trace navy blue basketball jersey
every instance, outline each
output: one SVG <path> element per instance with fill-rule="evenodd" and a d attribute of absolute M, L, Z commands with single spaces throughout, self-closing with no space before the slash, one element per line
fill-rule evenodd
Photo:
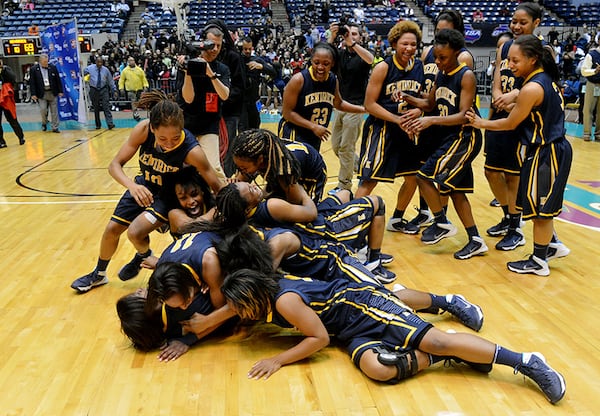
<path fill-rule="evenodd" d="M 438 72 L 435 84 L 435 96 L 436 108 L 439 115 L 443 117 L 452 115 L 460 112 L 461 85 L 464 74 L 471 69 L 466 64 L 462 63 L 452 71 L 448 73 Z M 453 137 L 463 129 L 467 128 L 471 129 L 473 127 L 457 125 L 455 126 L 444 126 L 437 130 L 446 138 Z M 471 106 L 478 112 L 474 102 Z"/>
<path fill-rule="evenodd" d="M 337 82 L 336 76 L 331 71 L 326 81 L 318 81 L 312 74 L 312 67 L 301 71 L 303 78 L 303 86 L 298 96 L 296 105 L 293 111 L 297 113 L 304 118 L 316 124 L 326 127 L 328 126 L 333 112 L 335 94 Z M 297 126 L 282 118 L 279 128 L 280 133 L 286 124 L 287 134 L 279 134 L 280 137 L 286 138 L 295 141 L 299 141 L 311 143 L 316 140 L 316 143 L 320 143 L 320 138 L 316 137 L 310 130 Z"/>
<path fill-rule="evenodd" d="M 508 53 L 510 48 L 514 41 L 514 39 L 510 39 L 503 44 L 501 50 L 500 73 L 500 78 L 501 90 L 503 94 L 510 92 L 516 88 L 520 89 L 522 85 L 522 78 L 515 77 L 512 71 L 510 70 L 509 65 Z"/>
<path fill-rule="evenodd" d="M 330 334 L 334 334 L 342 342 L 357 336 L 366 334 L 373 339 L 381 339 L 388 325 L 400 325 L 405 316 L 412 316 L 412 311 L 390 291 L 384 287 L 361 282 L 355 282 L 339 279 L 328 282 L 291 276 L 286 276 L 279 281 L 280 291 L 276 296 L 276 300 L 284 294 L 290 292 L 299 295 L 305 304 L 309 306 L 318 316 Z M 283 327 L 291 326 L 275 309 L 269 321 Z"/>
<path fill-rule="evenodd" d="M 424 73 L 424 83 L 423 92 L 428 95 L 433 87 L 434 82 L 439 69 L 436 63 L 433 51 L 434 47 L 430 47 L 423 63 Z"/>
<path fill-rule="evenodd" d="M 324 187 L 327 180 L 327 170 L 326 165 L 322 156 L 316 149 L 308 144 L 286 140 L 283 140 L 287 149 L 294 155 L 300 164 L 301 176 L 298 181 L 304 188 L 307 193 L 315 203 L 319 202 L 323 194 Z"/>
<path fill-rule="evenodd" d="M 160 190 L 163 183 L 163 175 L 169 173 L 178 171 L 183 165 L 188 154 L 194 147 L 199 146 L 195 136 L 186 130 L 182 131 L 180 141 L 176 147 L 168 151 L 162 150 L 156 142 L 155 137 L 148 126 L 148 135 L 146 141 L 142 143 L 139 149 L 139 164 L 143 183 L 155 196 Z"/>
<path fill-rule="evenodd" d="M 564 100 L 559 87 L 549 76 L 540 69 L 530 74 L 524 82 L 524 85 L 533 82 L 539 84 L 544 90 L 544 98 L 541 105 L 532 109 L 531 113 L 518 127 L 519 136 L 522 143 L 528 145 L 544 145 L 555 141 L 564 137 L 566 132 L 564 124 Z"/>
<path fill-rule="evenodd" d="M 200 293 L 194 297 L 191 303 L 186 309 L 172 308 L 165 304 L 162 305 L 162 315 L 163 331 L 167 339 L 178 338 L 186 335 L 180 322 L 191 318 L 194 313 L 199 313 L 205 315 L 211 313 L 214 309 L 211 302 L 209 292 L 204 293 Z"/>
<path fill-rule="evenodd" d="M 222 239 L 218 234 L 211 232 L 204 231 L 202 232 L 185 234 L 179 239 L 170 244 L 163 252 L 158 260 L 158 264 L 166 262 L 173 262 L 182 264 L 188 268 L 196 280 L 201 286 L 203 285 L 202 272 L 202 260 L 205 252 Z"/>
<path fill-rule="evenodd" d="M 277 235 L 288 232 L 294 233 L 300 241 L 300 247 L 297 252 L 290 256 L 282 259 L 279 267 L 286 272 L 297 276 L 310 277 L 326 281 L 337 279 L 344 279 L 359 282 L 366 282 L 379 285 L 372 274 L 353 254 L 347 247 L 340 243 L 310 236 L 296 229 L 283 227 L 267 229 L 256 227 L 250 227 L 262 240 L 268 241 Z"/>
<path fill-rule="evenodd" d="M 400 114 L 408 109 L 407 103 L 403 101 L 399 102 L 392 99 L 392 94 L 398 91 L 418 98 L 424 81 L 423 66 L 420 60 L 411 60 L 405 68 L 398 63 L 395 55 L 386 58 L 384 62 L 388 65 L 388 70 L 381 89 L 377 102 L 388 111 L 394 114 Z"/>
<path fill-rule="evenodd" d="M 439 69 L 435 61 L 434 53 L 434 49 L 432 46 L 428 51 L 428 52 L 423 62 L 424 72 L 424 84 L 423 91 L 427 96 L 432 88 L 436 78 Z M 460 50 L 459 54 L 466 52 L 472 55 L 470 51 L 465 47 Z"/>
<path fill-rule="evenodd" d="M 268 200 L 261 200 L 257 206 L 251 209 L 247 215 L 249 223 L 254 226 L 264 228 L 268 228 L 286 226 L 290 224 L 279 221 L 274 218 L 270 213 L 268 206 Z"/>

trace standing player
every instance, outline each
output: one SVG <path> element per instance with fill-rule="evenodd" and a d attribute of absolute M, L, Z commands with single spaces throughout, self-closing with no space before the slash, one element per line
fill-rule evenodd
<path fill-rule="evenodd" d="M 479 128 L 496 131 L 513 131 L 518 128 L 517 135 L 527 150 L 526 157 L 521 171 L 517 207 L 522 211 L 524 219 L 531 219 L 533 223 L 534 253 L 526 260 L 507 263 L 508 270 L 518 273 L 532 273 L 537 275 L 546 276 L 550 273 L 547 262 L 549 259 L 566 255 L 557 248 L 558 241 L 554 232 L 553 217 L 558 216 L 562 209 L 563 196 L 572 162 L 572 151 L 570 143 L 565 139 L 564 114 L 564 101 L 559 86 L 559 72 L 552 55 L 548 49 L 544 48 L 541 41 L 532 35 L 523 35 L 514 41 L 509 50 L 509 66 L 515 76 L 524 80 L 513 109 L 506 118 L 495 120 L 482 120 L 473 110 L 467 113 L 470 124 Z"/>
<path fill-rule="evenodd" d="M 424 71 L 424 86 L 421 92 L 423 97 L 427 97 L 433 86 L 436 76 L 439 71 L 435 61 L 433 44 L 423 50 L 421 57 Z M 435 34 L 443 29 L 455 29 L 464 35 L 464 25 L 462 14 L 457 10 L 445 9 L 440 12 L 436 19 L 435 30 Z M 422 163 L 440 146 L 440 135 L 437 130 L 435 125 L 421 132 L 419 136 L 420 158 Z M 431 225 L 433 217 L 424 198 L 420 195 L 419 202 L 419 212 L 417 216 L 410 220 L 405 228 L 409 230 L 413 230 L 417 227 L 422 227 Z M 465 63 L 469 68 L 474 69 L 474 60 L 472 55 L 466 47 L 461 50 L 458 59 L 459 63 Z M 402 217 L 404 213 L 403 211 L 398 211 L 393 218 Z M 436 115 L 436 109 L 432 113 L 426 115 Z M 447 201 L 443 200 L 443 205 L 447 207 Z"/>
<path fill-rule="evenodd" d="M 126 231 L 129 239 L 138 251 L 130 262 L 121 268 L 118 274 L 121 280 L 133 279 L 139 272 L 143 259 L 151 255 L 149 234 L 167 223 L 168 207 L 159 197 L 163 182 L 163 174 L 179 170 L 185 163 L 194 166 L 216 193 L 223 185 L 216 176 L 205 155 L 192 134 L 183 129 L 183 113 L 176 103 L 167 99 L 166 95 L 159 90 L 143 94 L 137 107 L 151 107 L 149 119 L 139 122 L 133 129 L 127 141 L 121 148 L 109 166 L 109 172 L 114 179 L 128 189 L 121 198 L 102 236 L 97 266 L 93 271 L 75 280 L 70 286 L 81 294 L 109 282 L 105 272 L 109 263 L 117 248 L 121 234 Z M 123 166 L 139 152 L 138 157 L 141 174 L 132 180 L 126 175 Z"/>
<path fill-rule="evenodd" d="M 434 53 L 439 70 L 433 87 L 428 98 L 424 100 L 408 96 L 403 98 L 413 105 L 421 105 L 424 110 L 431 111 L 436 105 L 439 115 L 418 118 L 406 123 L 406 128 L 416 135 L 432 125 L 441 126 L 438 130 L 439 134 L 443 134 L 440 147 L 429 157 L 418 173 L 418 180 L 420 192 L 425 198 L 435 217 L 435 223 L 424 230 L 421 240 L 426 244 L 434 244 L 445 238 L 456 234 L 456 227 L 447 219 L 441 200 L 441 195 L 450 195 L 458 215 L 469 237 L 468 243 L 460 250 L 453 254 L 456 259 L 467 259 L 488 251 L 486 244 L 479 235 L 466 194 L 473 192 L 473 175 L 471 164 L 481 148 L 481 130 L 462 125 L 468 121 L 465 114 L 475 103 L 476 81 L 474 73 L 463 63 L 458 63 L 458 56 L 464 47 L 464 39 L 461 33 L 453 29 L 443 29 L 435 36 Z"/>
<path fill-rule="evenodd" d="M 512 250 L 526 243 L 524 235 L 520 228 L 521 216 L 516 207 L 516 203 L 519 184 L 519 177 L 525 149 L 519 138 L 513 132 L 485 130 L 485 174 L 491 190 L 503 211 L 503 217 L 499 223 L 487 229 L 487 234 L 491 236 L 504 236 L 496 245 L 496 249 L 505 251 Z M 523 80 L 514 75 L 509 66 L 509 59 L 508 52 L 515 39 L 526 34 L 532 34 L 541 22 L 542 16 L 542 10 L 536 3 L 528 2 L 517 5 L 509 26 L 515 38 L 507 41 L 497 47 L 496 60 L 492 88 L 492 97 L 491 120 L 506 119 L 513 108 Z"/>
<path fill-rule="evenodd" d="M 417 186 L 416 175 L 419 165 L 418 148 L 415 143 L 401 127 L 402 115 L 408 113 L 412 117 L 418 117 L 422 111 L 409 106 L 408 102 L 395 100 L 398 94 L 418 96 L 424 83 L 422 63 L 414 58 L 421 39 L 421 32 L 417 24 L 411 21 L 401 21 L 389 30 L 388 40 L 396 53 L 378 64 L 374 69 L 368 84 L 365 99 L 365 107 L 369 114 L 363 128 L 363 136 L 361 144 L 359 176 L 360 181 L 356 194 L 357 199 L 370 194 L 378 182 L 393 182 L 398 175 L 404 177 L 404 182 L 398 192 L 395 212 L 386 229 L 393 231 L 401 231 L 411 235 L 419 231 L 419 226 L 409 227 L 402 215 L 409 203 Z"/>
<path fill-rule="evenodd" d="M 339 90 L 337 77 L 331 72 L 337 61 L 337 51 L 329 44 L 322 42 L 315 45 L 312 51 L 310 67 L 293 76 L 286 86 L 283 97 L 282 116 L 278 129 L 278 136 L 308 144 L 320 151 L 321 142 L 328 139 L 331 133 L 328 129 L 330 120 L 333 112 L 333 108 L 350 113 L 364 113 L 364 106 L 351 104 L 342 99 Z"/>

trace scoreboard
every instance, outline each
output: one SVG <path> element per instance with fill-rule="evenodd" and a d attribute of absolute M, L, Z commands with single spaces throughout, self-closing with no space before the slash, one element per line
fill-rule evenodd
<path fill-rule="evenodd" d="M 40 41 L 39 37 L 20 37 L 18 38 L 3 38 L 2 40 L 4 56 L 6 57 L 15 56 L 31 56 L 39 54 L 40 46 Z"/>
<path fill-rule="evenodd" d="M 31 56 L 38 55 L 42 52 L 40 38 L 36 36 L 29 37 L 20 37 L 2 38 L 3 52 L 5 57 Z M 81 53 L 89 53 L 92 48 L 92 40 L 90 35 L 80 35 L 78 37 L 78 41 Z"/>
<path fill-rule="evenodd" d="M 89 35 L 78 35 L 78 40 L 80 48 L 80 52 L 83 53 L 87 53 L 91 52 L 92 47 L 92 43 L 91 36 Z"/>

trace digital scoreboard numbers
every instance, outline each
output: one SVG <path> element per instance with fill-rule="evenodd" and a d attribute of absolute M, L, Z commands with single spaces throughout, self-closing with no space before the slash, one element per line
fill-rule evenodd
<path fill-rule="evenodd" d="M 78 40 L 80 48 L 80 52 L 83 53 L 87 53 L 91 52 L 92 47 L 92 43 L 91 38 L 89 35 L 78 35 Z"/>
<path fill-rule="evenodd" d="M 39 54 L 39 37 L 21 37 L 19 38 L 4 38 L 2 42 L 3 44 L 3 48 L 4 56 L 31 56 Z"/>
<path fill-rule="evenodd" d="M 29 56 L 38 55 L 42 52 L 41 49 L 39 37 L 15 37 L 13 38 L 3 38 L 2 40 L 4 56 L 8 57 L 11 56 Z M 78 35 L 78 42 L 81 53 L 89 53 L 92 48 L 92 38 L 88 35 Z"/>

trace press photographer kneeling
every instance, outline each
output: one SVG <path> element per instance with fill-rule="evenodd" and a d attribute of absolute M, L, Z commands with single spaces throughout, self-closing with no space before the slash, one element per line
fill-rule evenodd
<path fill-rule="evenodd" d="M 184 127 L 195 135 L 206 156 L 220 178 L 225 177 L 220 161 L 219 150 L 219 126 L 222 103 L 229 97 L 230 77 L 229 67 L 216 60 L 222 47 L 223 37 L 223 32 L 216 27 L 209 25 L 204 29 L 203 34 L 204 39 L 198 43 L 187 46 L 188 55 L 178 55 L 177 60 L 180 69 L 177 74 L 177 102 L 183 110 L 185 123 Z"/>

